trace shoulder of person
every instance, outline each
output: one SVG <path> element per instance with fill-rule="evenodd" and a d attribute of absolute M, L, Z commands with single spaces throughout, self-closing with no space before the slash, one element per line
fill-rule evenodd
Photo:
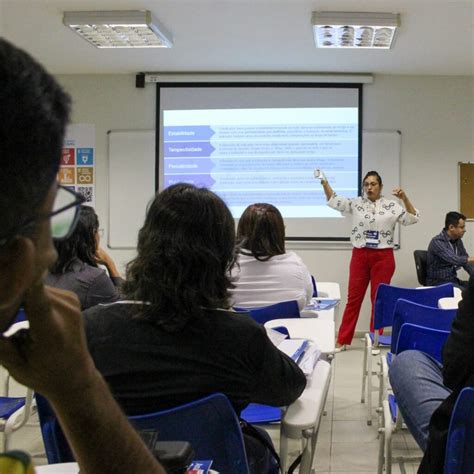
<path fill-rule="evenodd" d="M 208 316 L 228 326 L 250 331 L 260 330 L 260 325 L 248 314 L 231 310 L 223 310 L 218 309 L 214 310 L 208 310 Z"/>
<path fill-rule="evenodd" d="M 141 305 L 129 304 L 118 302 L 113 302 L 115 303 L 98 304 L 83 311 L 83 316 L 86 321 L 95 323 L 111 321 L 120 324 L 123 319 L 127 319 L 132 317 L 139 312 Z"/>

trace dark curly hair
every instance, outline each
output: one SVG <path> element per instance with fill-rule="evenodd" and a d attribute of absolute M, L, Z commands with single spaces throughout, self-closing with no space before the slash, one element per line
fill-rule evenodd
<path fill-rule="evenodd" d="M 170 331 L 181 329 L 191 318 L 202 317 L 206 308 L 230 308 L 228 289 L 232 287 L 230 279 L 230 269 L 235 261 L 235 225 L 231 214 L 223 200 L 209 190 L 181 183 L 169 187 L 155 196 L 148 209 L 144 225 L 138 233 L 138 256 L 127 265 L 127 277 L 122 290 L 127 298 L 152 303 L 144 307 L 141 316 Z"/>
<path fill-rule="evenodd" d="M 93 208 L 82 204 L 80 211 L 78 222 L 71 236 L 65 240 L 60 240 L 54 242 L 58 255 L 58 259 L 49 271 L 53 274 L 60 274 L 68 272 L 76 259 L 93 266 L 97 267 L 96 257 L 97 245 L 96 237 L 99 227 L 99 222 L 98 217 Z"/>
<path fill-rule="evenodd" d="M 241 253 L 251 255 L 259 261 L 266 261 L 276 255 L 280 255 L 285 253 L 285 228 L 283 219 L 281 213 L 275 206 L 265 203 L 255 203 L 246 208 L 239 221 L 237 232 L 237 241 Z"/>

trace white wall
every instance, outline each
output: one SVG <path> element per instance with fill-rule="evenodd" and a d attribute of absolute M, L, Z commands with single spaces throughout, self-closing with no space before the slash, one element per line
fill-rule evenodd
<path fill-rule="evenodd" d="M 474 77 L 393 76 L 376 76 L 373 84 L 364 87 L 364 129 L 402 130 L 401 184 L 414 204 L 421 212 L 421 220 L 417 225 L 403 228 L 401 234 L 401 249 L 396 252 L 397 267 L 393 283 L 402 286 L 417 286 L 413 256 L 413 250 L 426 247 L 431 237 L 442 229 L 445 212 L 458 209 L 458 162 L 474 161 L 473 151 L 474 119 Z M 155 125 L 155 86 L 147 85 L 145 89 L 136 89 L 134 85 L 135 79 L 133 75 L 73 75 L 58 77 L 61 82 L 74 98 L 74 122 L 94 123 L 96 127 L 96 208 L 101 220 L 101 227 L 107 228 L 107 131 L 113 129 L 153 129 Z M 322 281 L 337 281 L 341 284 L 342 296 L 346 298 L 350 250 L 298 250 L 316 279 Z M 370 306 L 366 298 L 357 329 L 362 331 L 368 328 Z M 114 257 L 121 266 L 133 256 L 133 252 L 112 251 Z M 474 253 L 474 224 L 464 239 L 468 252 Z M 133 180 L 133 169 L 129 177 Z"/>

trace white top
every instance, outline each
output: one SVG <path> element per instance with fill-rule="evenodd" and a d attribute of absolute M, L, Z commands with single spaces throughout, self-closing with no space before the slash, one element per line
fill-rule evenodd
<path fill-rule="evenodd" d="M 374 202 L 364 197 L 359 197 L 351 199 L 339 196 L 335 192 L 327 203 L 328 206 L 340 212 L 344 215 L 352 214 L 352 219 L 351 242 L 354 247 L 359 248 L 367 247 L 366 237 L 370 231 L 378 232 L 377 236 L 379 241 L 376 248 L 381 249 L 390 248 L 394 248 L 394 231 L 397 221 L 403 225 L 409 225 L 418 222 L 419 218 L 419 213 L 417 210 L 415 215 L 410 214 L 396 201 L 386 199 L 382 196 Z"/>
<path fill-rule="evenodd" d="M 231 290 L 232 301 L 234 306 L 249 307 L 258 307 L 270 305 L 279 302 L 291 300 L 297 300 L 300 310 L 311 301 L 313 290 L 311 275 L 300 257 L 295 253 L 290 251 L 284 254 L 275 256 L 264 262 L 258 261 L 252 256 L 240 254 L 231 274 L 235 288 Z"/>

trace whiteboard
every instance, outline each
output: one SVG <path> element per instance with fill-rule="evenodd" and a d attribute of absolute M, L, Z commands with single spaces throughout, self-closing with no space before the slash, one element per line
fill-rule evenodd
<path fill-rule="evenodd" d="M 155 191 L 155 131 L 108 131 L 108 185 L 109 217 L 108 247 L 115 249 L 127 249 L 136 248 L 138 232 L 144 223 L 147 205 L 154 195 Z"/>
<path fill-rule="evenodd" d="M 140 131 L 108 131 L 108 160 L 109 220 L 108 247 L 115 249 L 136 249 L 138 232 L 144 222 L 147 205 L 154 195 L 155 191 L 155 130 Z M 367 171 L 374 170 L 379 171 L 384 183 L 384 194 L 389 197 L 393 188 L 400 185 L 400 167 L 401 135 L 400 131 L 364 130 L 363 135 L 363 176 Z M 394 238 L 399 244 L 399 230 Z M 348 230 L 351 227 L 348 218 Z"/>

